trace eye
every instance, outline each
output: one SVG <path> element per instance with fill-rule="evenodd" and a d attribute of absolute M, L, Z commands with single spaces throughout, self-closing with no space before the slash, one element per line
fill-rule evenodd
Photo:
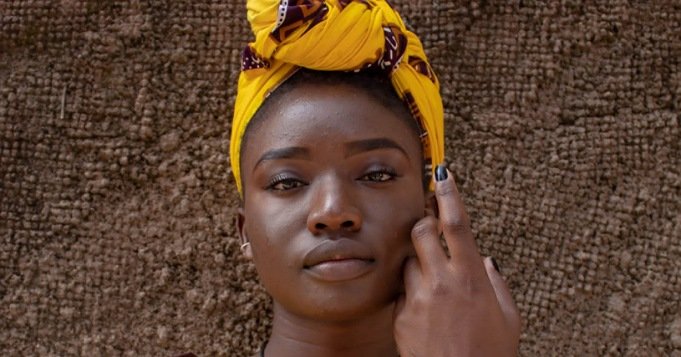
<path fill-rule="evenodd" d="M 306 183 L 298 179 L 287 174 L 278 174 L 271 179 L 266 187 L 267 190 L 276 191 L 285 191 L 294 189 L 300 187 L 304 186 Z"/>
<path fill-rule="evenodd" d="M 394 171 L 387 169 L 379 169 L 366 173 L 358 179 L 362 181 L 377 182 L 385 182 L 393 180 L 397 177 L 396 173 Z"/>

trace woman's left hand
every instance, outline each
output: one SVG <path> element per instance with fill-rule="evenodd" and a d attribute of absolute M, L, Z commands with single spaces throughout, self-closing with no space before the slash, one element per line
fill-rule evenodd
<path fill-rule="evenodd" d="M 469 225 L 469 220 L 452 176 L 444 167 L 438 167 L 440 181 L 436 182 L 436 195 L 439 219 L 430 215 L 418 221 L 412 231 L 412 239 L 417 255 L 406 262 L 404 272 L 405 294 L 398 299 L 395 309 L 394 333 L 399 352 L 403 357 L 442 356 L 516 356 L 519 343 L 521 322 L 519 313 L 504 279 L 496 269 L 490 258 L 481 258 Z M 450 254 L 449 258 L 440 244 L 439 232 L 441 228 Z"/>

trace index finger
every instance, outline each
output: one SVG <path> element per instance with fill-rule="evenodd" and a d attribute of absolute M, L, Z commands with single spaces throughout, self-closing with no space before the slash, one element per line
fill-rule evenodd
<path fill-rule="evenodd" d="M 477 246 L 470 228 L 470 222 L 452 175 L 444 165 L 438 165 L 435 176 L 436 181 L 435 186 L 435 194 L 437 202 L 440 222 L 442 226 L 443 234 L 451 256 L 451 259 L 459 263 L 470 264 L 469 266 L 481 265 Z"/>

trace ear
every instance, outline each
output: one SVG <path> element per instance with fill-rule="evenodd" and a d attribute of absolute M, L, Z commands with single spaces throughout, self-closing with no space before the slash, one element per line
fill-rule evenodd
<path fill-rule="evenodd" d="M 239 238 L 240 238 L 240 243 L 242 247 L 242 252 L 247 259 L 253 259 L 252 248 L 246 232 L 246 218 L 243 207 L 239 207 L 237 214 L 236 220 L 236 226 Z"/>
<path fill-rule="evenodd" d="M 425 198 L 425 215 L 431 215 L 435 217 L 435 218 L 439 218 L 439 212 L 436 198 L 434 192 L 430 190 L 426 190 L 424 194 Z"/>

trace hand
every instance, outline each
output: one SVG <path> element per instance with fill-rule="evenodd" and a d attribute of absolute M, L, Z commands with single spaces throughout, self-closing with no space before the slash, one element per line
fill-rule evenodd
<path fill-rule="evenodd" d="M 405 294 L 398 299 L 395 309 L 394 334 L 401 357 L 448 356 L 517 356 L 520 333 L 520 316 L 511 294 L 503 278 L 495 268 L 490 258 L 481 259 L 471 231 L 467 215 L 452 176 L 442 167 L 437 167 L 442 180 L 436 183 L 435 192 L 440 220 L 430 215 L 416 222 L 411 234 L 417 257 L 407 259 L 404 270 Z M 450 253 L 449 258 L 440 244 L 439 234 L 440 227 Z"/>

